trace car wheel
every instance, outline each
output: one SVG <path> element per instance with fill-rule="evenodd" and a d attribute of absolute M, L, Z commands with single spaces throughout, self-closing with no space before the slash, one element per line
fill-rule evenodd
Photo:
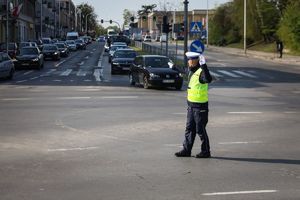
<path fill-rule="evenodd" d="M 135 84 L 135 82 L 133 78 L 133 76 L 130 72 L 129 77 L 129 81 L 130 85 L 134 86 Z"/>
<path fill-rule="evenodd" d="M 13 79 L 14 73 L 15 72 L 14 69 L 11 69 L 9 74 L 8 79 L 11 80 Z"/>
<path fill-rule="evenodd" d="M 177 90 L 181 90 L 182 86 L 182 84 L 178 85 L 176 85 L 175 88 Z"/>
<path fill-rule="evenodd" d="M 143 86 L 145 89 L 149 89 L 149 81 L 147 77 L 145 75 L 143 81 Z"/>

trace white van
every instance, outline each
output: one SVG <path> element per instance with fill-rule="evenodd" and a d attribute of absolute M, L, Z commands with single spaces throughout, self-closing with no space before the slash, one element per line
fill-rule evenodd
<path fill-rule="evenodd" d="M 167 40 L 167 36 L 168 35 L 164 34 L 160 36 L 160 40 L 161 44 L 162 42 L 166 42 Z"/>
<path fill-rule="evenodd" d="M 76 40 L 80 37 L 79 36 L 78 32 L 68 32 L 66 38 L 66 40 Z"/>

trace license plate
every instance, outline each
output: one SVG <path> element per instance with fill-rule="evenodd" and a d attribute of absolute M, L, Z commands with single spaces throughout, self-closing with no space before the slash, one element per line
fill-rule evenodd
<path fill-rule="evenodd" d="M 22 63 L 23 66 L 29 66 L 29 63 Z"/>
<path fill-rule="evenodd" d="M 121 69 L 125 70 L 129 70 L 131 68 L 128 67 L 124 67 Z"/>
<path fill-rule="evenodd" d="M 174 83 L 176 81 L 174 80 L 163 80 L 163 83 Z"/>

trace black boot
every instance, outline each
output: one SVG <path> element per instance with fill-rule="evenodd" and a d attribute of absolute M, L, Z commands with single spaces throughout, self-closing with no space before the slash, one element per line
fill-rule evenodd
<path fill-rule="evenodd" d="M 206 153 L 201 152 L 195 156 L 197 157 L 195 158 L 210 158 L 211 156 L 210 152 L 206 152 Z"/>
<path fill-rule="evenodd" d="M 184 150 L 182 150 L 180 151 L 175 153 L 175 156 L 178 157 L 191 157 L 191 153 Z"/>

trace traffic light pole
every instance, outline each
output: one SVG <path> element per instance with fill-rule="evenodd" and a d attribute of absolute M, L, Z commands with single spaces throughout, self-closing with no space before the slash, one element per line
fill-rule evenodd
<path fill-rule="evenodd" d="M 187 45 L 188 47 L 188 3 L 190 3 L 186 0 L 184 0 L 184 64 L 186 68 L 187 66 L 187 56 L 186 58 L 185 54 L 188 50 Z"/>

